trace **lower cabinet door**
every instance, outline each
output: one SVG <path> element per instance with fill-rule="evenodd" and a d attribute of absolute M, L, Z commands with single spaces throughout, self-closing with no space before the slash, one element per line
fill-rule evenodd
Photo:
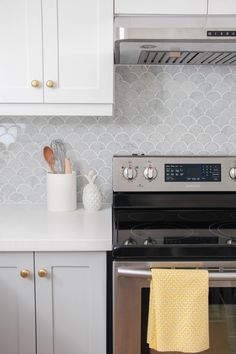
<path fill-rule="evenodd" d="M 34 290 L 34 266 L 33 253 L 5 253 L 0 253 L 0 354 L 36 354 L 35 328 L 35 313 Z"/>
<path fill-rule="evenodd" d="M 35 258 L 36 286 L 36 307 L 37 329 L 37 354 L 106 354 L 106 256 L 105 252 L 62 252 L 42 253 L 36 253 Z"/>

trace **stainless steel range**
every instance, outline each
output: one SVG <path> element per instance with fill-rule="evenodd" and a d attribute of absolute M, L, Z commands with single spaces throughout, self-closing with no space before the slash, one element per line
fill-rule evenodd
<path fill-rule="evenodd" d="M 149 350 L 146 340 L 149 299 L 150 267 L 205 268 L 209 270 L 210 287 L 209 292 L 210 314 L 210 337 L 211 345 L 210 350 L 205 354 L 231 354 L 236 353 L 236 199 L 236 157 L 173 157 L 135 155 L 131 156 L 115 156 L 113 160 L 113 280 L 114 284 L 113 311 L 113 354 L 145 354 L 156 353 Z"/>

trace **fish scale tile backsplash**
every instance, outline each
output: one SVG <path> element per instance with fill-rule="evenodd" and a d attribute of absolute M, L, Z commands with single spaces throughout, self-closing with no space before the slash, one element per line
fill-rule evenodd
<path fill-rule="evenodd" d="M 111 201 L 112 183 L 112 154 L 124 154 L 139 153 L 169 155 L 231 155 L 236 154 L 236 66 L 154 66 L 150 67 L 142 66 L 120 66 L 116 68 L 114 117 L 0 117 L 0 203 L 45 203 L 46 197 L 46 165 L 42 156 L 43 145 L 48 145 L 53 138 L 60 138 L 65 141 L 68 153 L 73 163 L 73 167 L 78 174 L 78 196 L 81 201 L 82 189 L 86 182 L 83 176 L 91 169 L 97 171 L 98 175 L 97 181 L 103 192 L 105 201 Z"/>

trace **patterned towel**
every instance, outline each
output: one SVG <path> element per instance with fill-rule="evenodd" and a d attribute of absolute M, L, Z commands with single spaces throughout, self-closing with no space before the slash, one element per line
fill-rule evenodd
<path fill-rule="evenodd" d="M 208 271 L 204 270 L 189 270 L 167 269 L 152 269 L 152 278 L 150 292 L 150 299 L 148 325 L 148 336 L 147 340 L 150 348 L 159 351 L 176 351 L 188 353 L 197 353 L 209 349 L 209 331 L 208 308 L 208 298 L 209 284 Z"/>

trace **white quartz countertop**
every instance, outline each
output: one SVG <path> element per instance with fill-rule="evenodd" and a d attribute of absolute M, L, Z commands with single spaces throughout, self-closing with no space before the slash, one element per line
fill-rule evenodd
<path fill-rule="evenodd" d="M 77 210 L 72 212 L 48 212 L 46 206 L 22 205 L 2 205 L 0 208 L 0 252 L 15 251 L 107 251 L 112 249 L 112 214 L 110 205 L 105 205 L 102 210 L 95 212 L 86 212 L 81 205 Z"/>

